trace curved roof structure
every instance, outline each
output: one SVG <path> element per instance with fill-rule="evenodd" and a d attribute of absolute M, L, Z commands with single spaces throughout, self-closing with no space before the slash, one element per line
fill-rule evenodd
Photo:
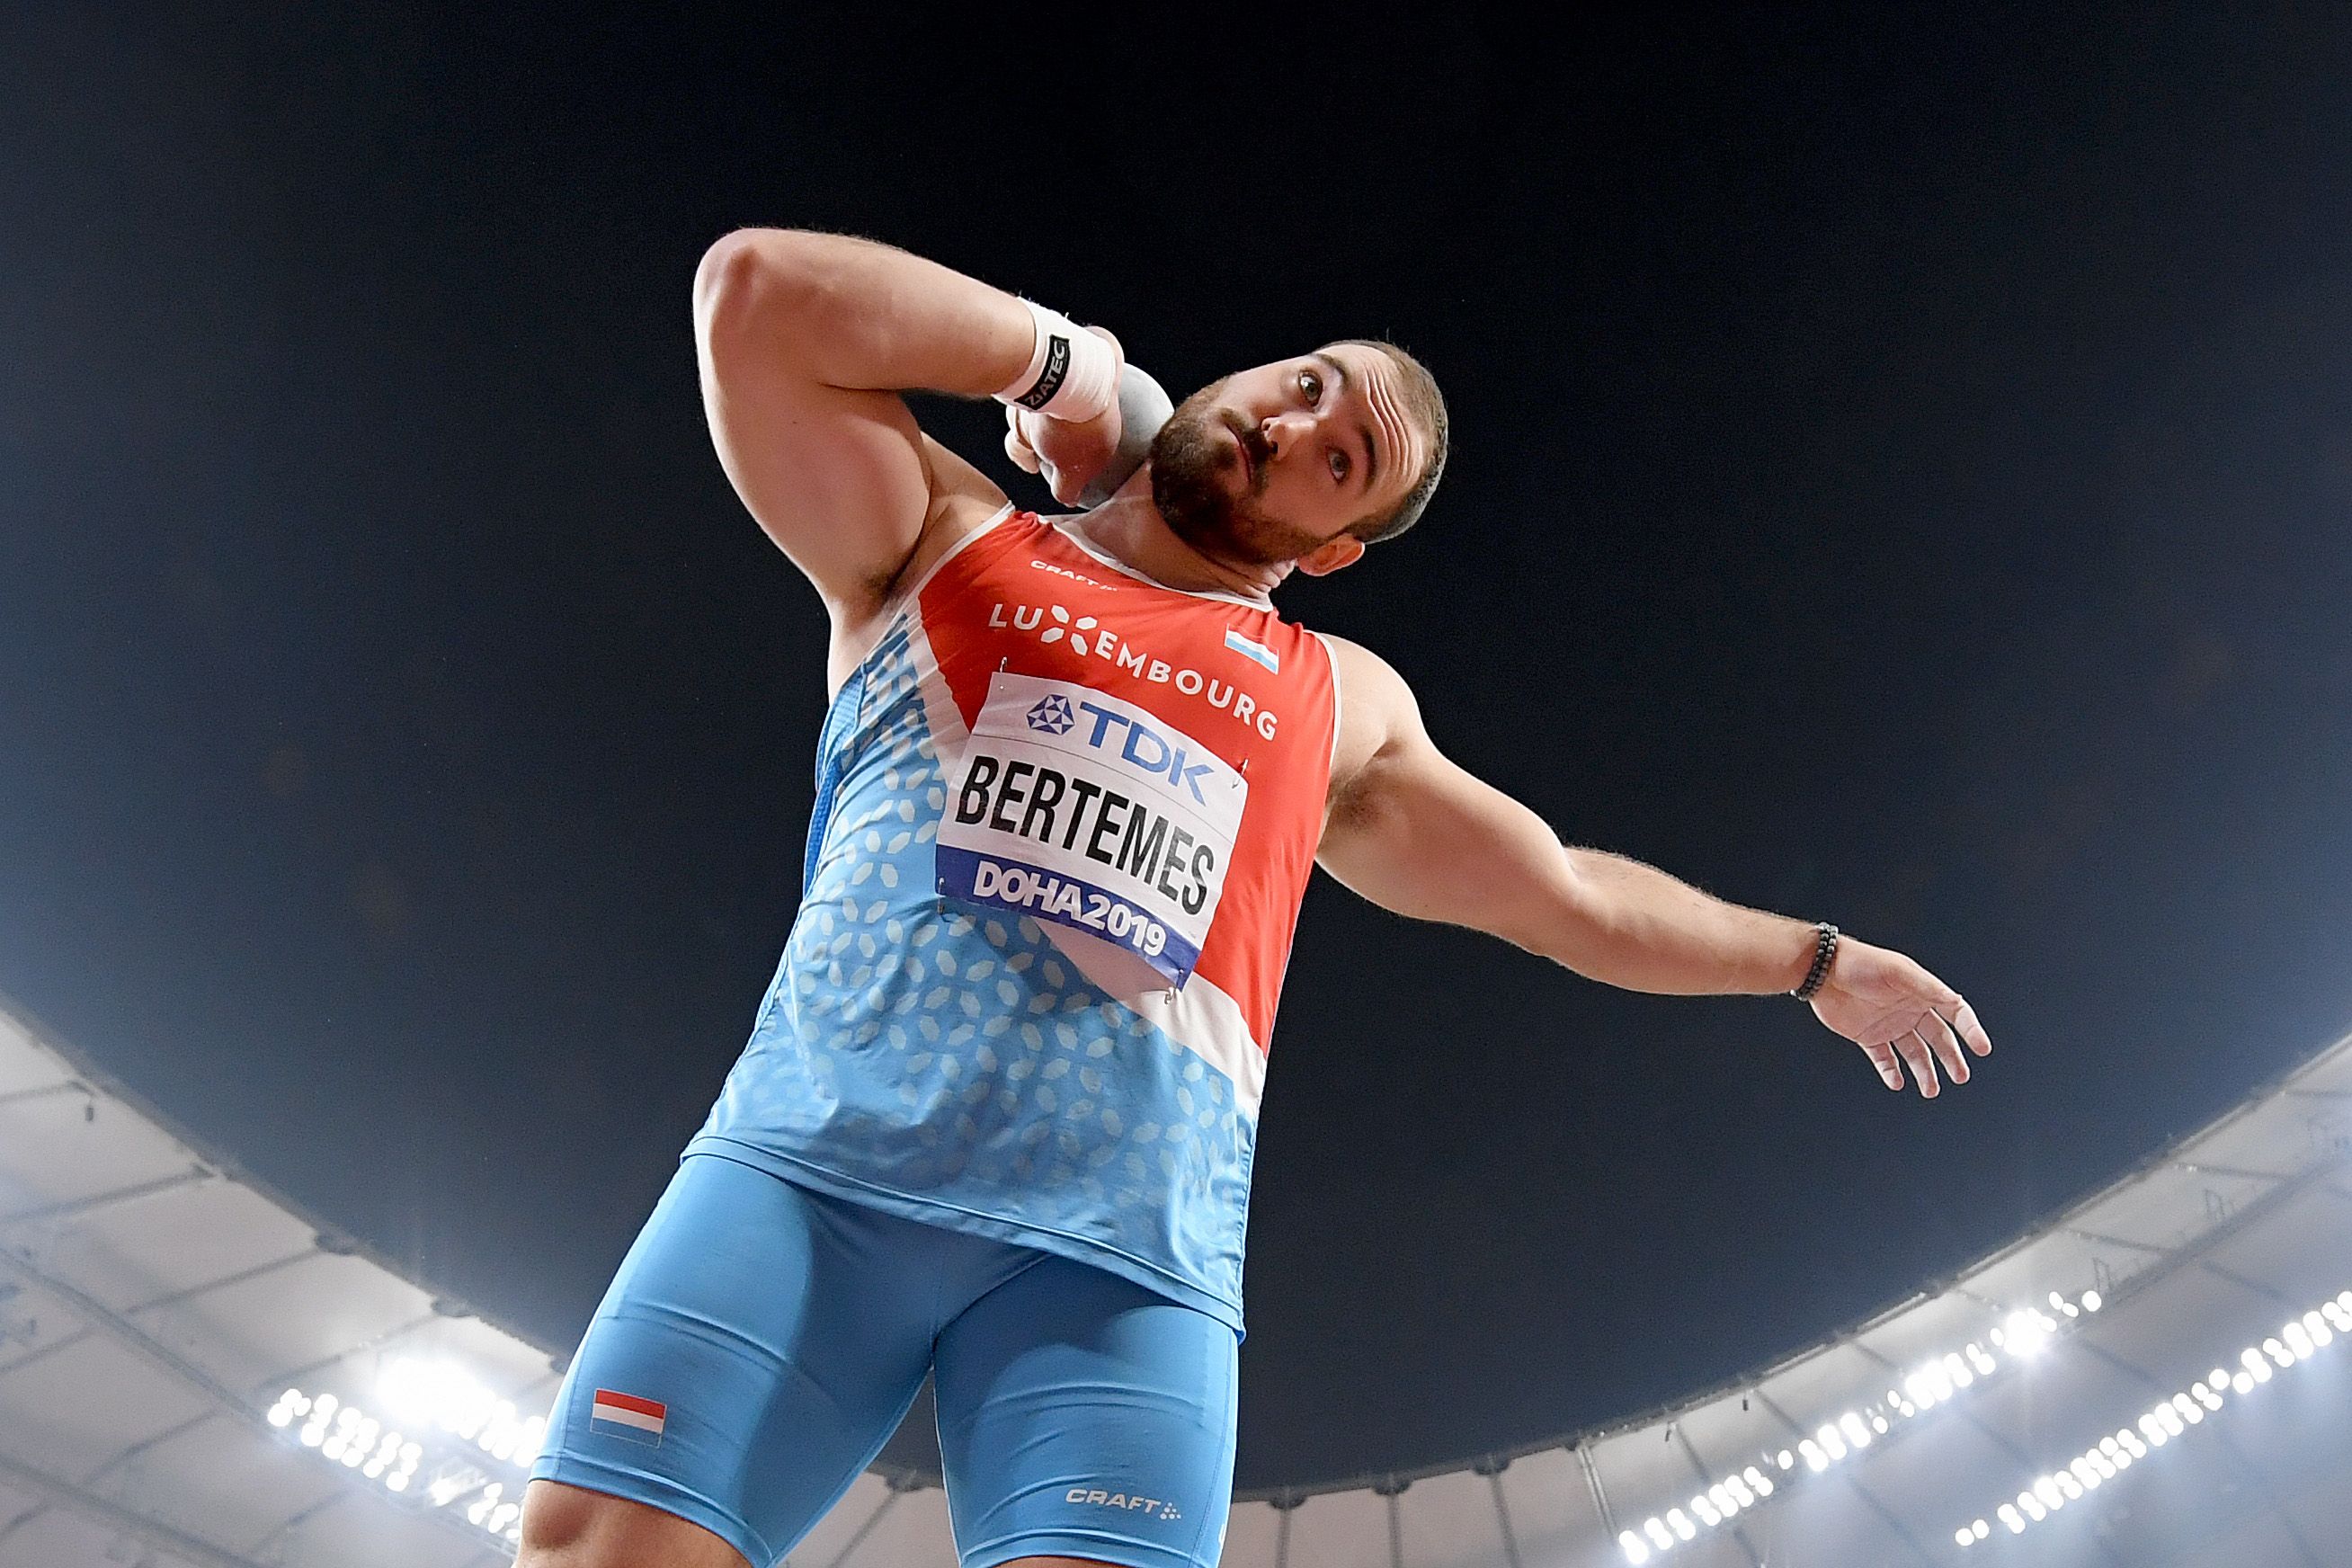
<path fill-rule="evenodd" d="M 1753 1568 L 1768 1563 L 2076 1563 L 2242 1568 L 2336 1563 L 2352 1528 L 2352 1365 L 2334 1343 L 2352 1335 L 2352 1037 L 1993 1256 L 1790 1357 L 1665 1409 L 1434 1470 L 1240 1500 L 1223 1560 L 1234 1568 L 1552 1568 L 1631 1562 Z M 511 1556 L 513 1504 L 566 1348 L 530 1345 L 320 1228 L 15 1016 L 0 1011 L 0 1568 L 109 1563 L 219 1568 L 481 1568 Z M 867 1474 L 792 1557 L 799 1568 L 949 1568 L 954 1562 L 942 1495 L 919 1475 Z"/>

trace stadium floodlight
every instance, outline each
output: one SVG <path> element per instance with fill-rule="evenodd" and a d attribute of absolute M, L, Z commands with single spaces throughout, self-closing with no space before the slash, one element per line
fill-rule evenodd
<path fill-rule="evenodd" d="M 304 1423 L 294 1435 L 301 1447 L 317 1449 L 323 1458 L 361 1473 L 364 1479 L 379 1482 L 393 1491 L 406 1491 L 423 1456 L 422 1447 L 357 1406 L 341 1402 L 330 1393 L 311 1396 L 298 1388 L 288 1388 L 264 1415 L 270 1425 L 283 1429 L 301 1418 Z"/>
<path fill-rule="evenodd" d="M 2009 1314 L 2000 1330 L 1998 1342 L 2014 1359 L 2032 1359 L 2047 1347 L 2053 1328 L 2045 1315 L 2031 1309 L 2022 1309 Z"/>
<path fill-rule="evenodd" d="M 1705 1531 L 1718 1529 L 1774 1494 L 1767 1471 L 1793 1472 L 1801 1458 L 1808 1472 L 1818 1474 L 1851 1458 L 1894 1431 L 1897 1422 L 1915 1418 L 2003 1370 L 2003 1355 L 2011 1365 L 2039 1354 L 2063 1326 L 2062 1320 L 2031 1305 L 2008 1311 L 1986 1336 L 2000 1356 L 1977 1341 L 1927 1358 L 1887 1392 L 1884 1402 L 1842 1411 L 1800 1439 L 1794 1449 L 1764 1450 L 1743 1473 L 1673 1509 L 1620 1534 L 1620 1545 L 1630 1561 L 1666 1551 Z M 478 1441 L 496 1458 L 509 1445 L 505 1424 L 511 1415 L 511 1406 L 483 1416 Z M 2053 1290 L 2047 1300 L 2069 1320 L 2095 1311 L 2103 1304 L 2095 1291 L 2087 1291 L 2075 1302 Z M 518 1454 L 533 1453 L 543 1439 L 544 1423 L 520 1424 L 511 1436 Z M 2106 1479 L 2095 1465 L 2085 1467 L 2093 1486 Z M 2347 1333 L 2352 1333 L 2352 1308 L 2347 1308 Z M 2099 1463 L 2114 1466 L 2104 1455 Z"/>
<path fill-rule="evenodd" d="M 2017 1515 L 2004 1503 L 1995 1513 L 2015 1533 L 2022 1533 L 2024 1518 L 2034 1523 L 2119 1474 L 2136 1461 L 2224 1408 L 2228 1394 L 2243 1395 L 2273 1376 L 2273 1363 L 2282 1371 L 2307 1361 L 2336 1337 L 2327 1322 L 2326 1304 L 2346 1310 L 2342 1295 L 2282 1327 L 2280 1334 L 2242 1352 L 2238 1372 L 2218 1365 L 2206 1376 L 2150 1407 L 2133 1426 L 2121 1427 L 2051 1473 L 2036 1479 L 2016 1500 Z M 2315 1317 L 2330 1334 L 2323 1341 L 2311 1331 Z M 1968 1527 L 1956 1531 L 1956 1538 L 1973 1530 Z"/>
<path fill-rule="evenodd" d="M 1630 1528 L 1620 1532 L 1619 1541 L 1622 1552 L 1629 1563 L 1637 1565 L 1645 1563 L 1651 1554 L 1651 1547 Z"/>

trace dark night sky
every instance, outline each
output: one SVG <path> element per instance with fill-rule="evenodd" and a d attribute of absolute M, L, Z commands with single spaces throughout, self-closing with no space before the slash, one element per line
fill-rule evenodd
<path fill-rule="evenodd" d="M 198 1134 L 425 1279 L 550 1344 L 570 1345 L 738 1050 L 794 909 L 822 693 L 816 601 L 734 502 L 700 426 L 687 298 L 702 247 L 747 222 L 867 232 L 1108 324 L 1176 391 L 1337 335 L 1392 332 L 1447 384 L 1457 446 L 1429 521 L 1353 571 L 1285 591 L 1288 614 L 1380 647 L 1415 684 L 1440 744 L 1585 842 L 1913 952 L 1972 997 L 2000 1044 L 1975 1083 L 1935 1103 L 1897 1097 L 1786 999 L 1661 1000 L 1609 992 L 1481 937 L 1406 924 L 1318 881 L 1291 969 L 1259 1148 L 1239 1482 L 1246 1488 L 1449 1458 L 1622 1415 L 1788 1350 L 2000 1242 L 2337 1035 L 2352 1002 L 2352 23 L 2334 5 L 1887 16 L 1879 6 L 1729 23 L 1692 14 L 1528 37 L 1486 22 L 1158 13 L 1155 37 L 985 6 L 967 36 L 873 8 L 759 7 L 756 21 L 303 7 L 180 24 L 83 5 L 11 8 L 0 65 L 0 986 Z M 992 408 L 929 407 L 942 434 L 985 458 Z"/>

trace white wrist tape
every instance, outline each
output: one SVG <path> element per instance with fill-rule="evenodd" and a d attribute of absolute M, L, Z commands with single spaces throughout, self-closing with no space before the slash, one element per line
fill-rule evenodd
<path fill-rule="evenodd" d="M 1074 424 L 1094 419 L 1109 407 L 1117 393 L 1117 358 L 1108 342 L 1056 312 L 1024 299 L 1035 326 L 1035 341 L 1029 364 L 1021 376 L 994 395 L 1000 402 Z"/>

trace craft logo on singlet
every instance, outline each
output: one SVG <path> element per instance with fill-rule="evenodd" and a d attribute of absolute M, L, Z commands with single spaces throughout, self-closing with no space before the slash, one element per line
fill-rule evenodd
<path fill-rule="evenodd" d="M 1051 645 L 1064 641 L 1077 655 L 1108 659 L 1118 668 L 1150 683 L 1172 687 L 1179 694 L 1200 700 L 1252 726 L 1264 740 L 1274 741 L 1279 725 L 1276 713 L 1238 685 L 1152 656 L 1129 643 L 1092 616 L 1076 616 L 1058 603 L 1041 606 L 996 603 L 991 606 L 987 626 L 1036 634 L 1041 644 Z M 1224 647 L 1273 671 L 1278 671 L 1278 658 L 1263 646 L 1229 631 Z"/>
<path fill-rule="evenodd" d="M 1177 986 L 1188 980 L 1219 905 L 1248 791 L 1242 774 L 1201 742 L 1151 711 L 1080 684 L 1001 670 L 994 673 L 950 786 L 937 842 L 938 889 L 941 894 L 1063 924 L 1129 948 Z"/>

